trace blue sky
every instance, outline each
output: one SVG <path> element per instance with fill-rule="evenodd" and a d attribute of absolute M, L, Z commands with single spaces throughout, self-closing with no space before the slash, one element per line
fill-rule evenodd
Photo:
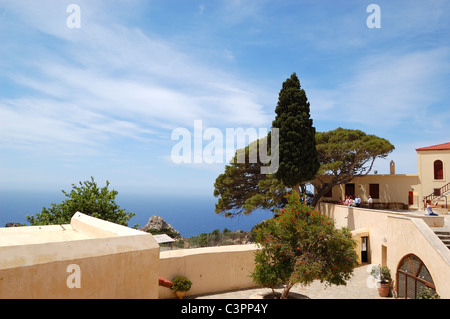
<path fill-rule="evenodd" d="M 102 185 L 107 179 L 117 191 L 144 194 L 178 193 L 211 196 L 215 179 L 224 169 L 224 164 L 174 164 L 170 156 L 176 141 L 170 140 L 173 129 L 180 127 L 193 130 L 194 120 L 201 120 L 204 128 L 217 128 L 225 132 L 226 128 L 270 128 L 282 82 L 296 71 L 311 104 L 311 114 L 317 131 L 326 131 L 341 127 L 356 129 L 388 139 L 397 148 L 387 160 L 377 160 L 374 169 L 386 174 L 391 159 L 395 160 L 398 173 L 416 173 L 415 148 L 449 142 L 450 104 L 450 42 L 449 1 L 338 1 L 273 1 L 216 0 L 100 1 L 62 0 L 44 1 L 0 0 L 0 189 L 53 190 L 70 189 L 71 184 L 94 177 Z M 370 14 L 365 10 L 372 2 L 380 6 L 381 28 L 368 28 L 366 21 Z M 70 14 L 66 10 L 71 3 L 80 7 L 81 28 L 68 28 L 66 21 Z"/>

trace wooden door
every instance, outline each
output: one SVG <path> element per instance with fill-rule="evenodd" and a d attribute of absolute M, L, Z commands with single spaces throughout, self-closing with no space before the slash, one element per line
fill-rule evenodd
<path fill-rule="evenodd" d="M 345 196 L 351 196 L 353 200 L 355 197 L 355 185 L 354 183 L 350 183 L 345 185 Z"/>

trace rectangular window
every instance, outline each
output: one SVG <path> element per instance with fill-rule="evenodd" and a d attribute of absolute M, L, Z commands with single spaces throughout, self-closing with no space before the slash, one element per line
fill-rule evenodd
<path fill-rule="evenodd" d="M 379 199 L 379 184 L 369 184 L 369 196 L 370 194 L 373 199 Z"/>
<path fill-rule="evenodd" d="M 332 189 L 331 189 L 323 196 L 326 197 L 331 198 L 332 196 Z M 327 184 L 323 185 L 325 186 L 329 185 Z"/>

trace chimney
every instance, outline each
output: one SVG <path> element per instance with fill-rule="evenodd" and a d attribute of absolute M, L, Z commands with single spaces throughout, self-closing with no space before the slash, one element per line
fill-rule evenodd
<path fill-rule="evenodd" d="M 390 163 L 390 173 L 391 175 L 395 175 L 395 163 L 392 159 Z"/>

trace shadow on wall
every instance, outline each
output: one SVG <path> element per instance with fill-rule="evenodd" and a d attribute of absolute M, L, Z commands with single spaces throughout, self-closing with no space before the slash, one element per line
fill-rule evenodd
<path fill-rule="evenodd" d="M 347 227 L 350 231 L 355 230 L 355 223 L 354 212 L 354 208 L 350 207 L 348 209 L 347 222 L 348 226 Z"/>

